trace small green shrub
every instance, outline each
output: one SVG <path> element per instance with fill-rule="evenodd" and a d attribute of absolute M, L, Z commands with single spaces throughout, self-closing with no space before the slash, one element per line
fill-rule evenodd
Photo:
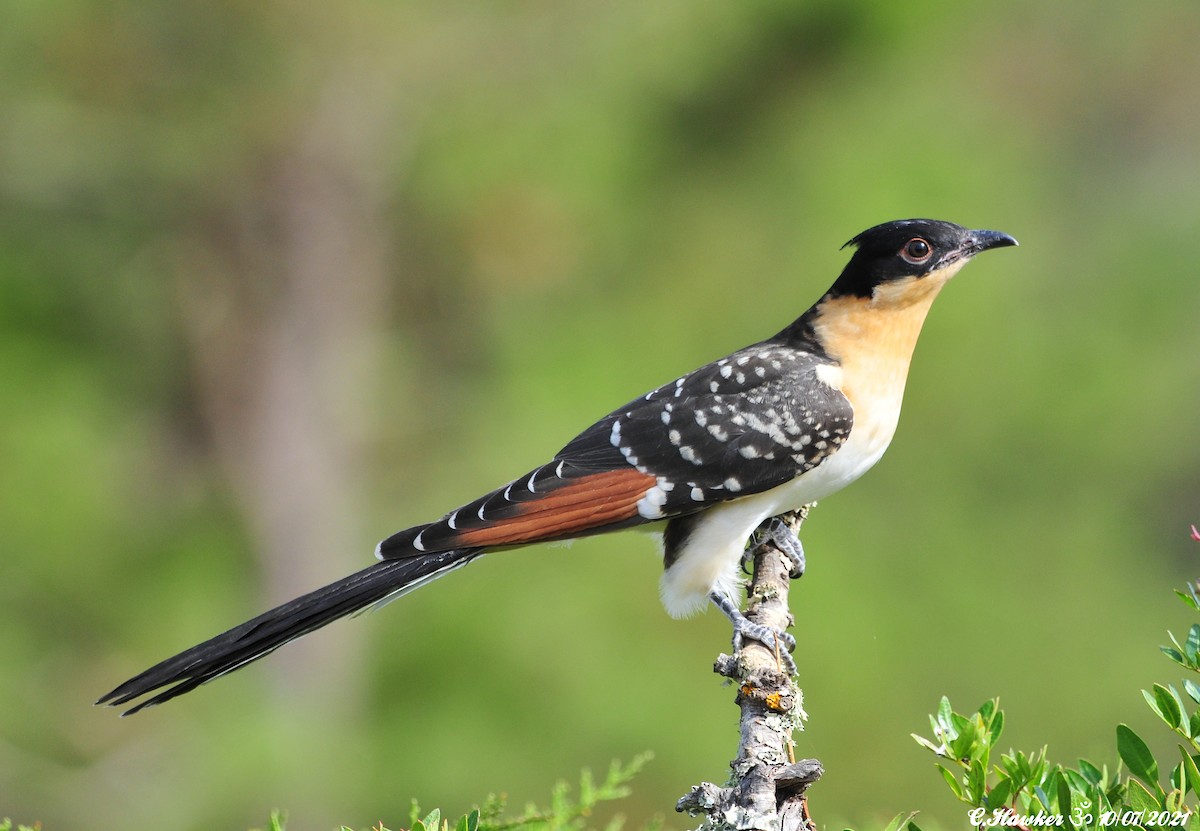
<path fill-rule="evenodd" d="M 942 760 L 935 765 L 954 796 L 968 807 L 967 817 L 971 824 L 1021 828 L 1052 826 L 1086 831 L 1116 827 L 1142 829 L 1176 827 L 1200 831 L 1200 812 L 1195 801 L 1200 792 L 1200 685 L 1189 678 L 1182 681 L 1183 694 L 1173 685 L 1156 684 L 1142 693 L 1151 709 L 1182 741 L 1177 745 L 1179 760 L 1158 762 L 1145 741 L 1126 724 L 1116 726 L 1116 749 L 1121 763 L 1114 771 L 1081 758 L 1073 768 L 1048 761 L 1046 747 L 1031 753 L 1016 751 L 999 752 L 997 743 L 1004 728 L 1004 714 L 996 700 L 986 702 L 974 712 L 966 715 L 956 712 L 944 696 L 935 715 L 930 716 L 931 737 L 913 736 L 915 740 Z M 1170 632 L 1171 646 L 1161 646 L 1162 653 L 1192 674 L 1200 674 L 1200 623 L 1192 625 L 1183 644 Z M 1194 612 L 1200 612 L 1199 583 L 1175 593 Z M 920 831 L 911 814 L 894 820 L 888 831 Z M 1192 536 L 1200 542 L 1200 534 L 1193 526 Z"/>
<path fill-rule="evenodd" d="M 542 808 L 530 804 L 517 816 L 505 817 L 507 805 L 504 796 L 489 795 L 483 804 L 452 822 L 436 808 L 425 815 L 414 799 L 407 822 L 409 831 L 522 831 L 584 831 L 587 827 L 587 819 L 595 807 L 603 802 L 618 800 L 630 795 L 628 784 L 653 756 L 645 752 L 623 766 L 618 760 L 612 763 L 604 780 L 597 784 L 589 769 L 582 770 L 576 795 L 571 795 L 571 788 L 565 780 L 560 780 L 553 789 L 548 807 Z M 266 831 L 286 831 L 285 815 L 276 810 L 271 815 Z M 618 815 L 605 825 L 603 831 L 620 831 L 624 818 Z M 659 831 L 661 819 L 645 826 L 645 831 Z M 370 831 L 391 831 L 381 822 Z M 353 831 L 348 826 L 342 826 L 341 831 Z M 7 827 L 0 826 L 0 831 L 10 831 Z"/>

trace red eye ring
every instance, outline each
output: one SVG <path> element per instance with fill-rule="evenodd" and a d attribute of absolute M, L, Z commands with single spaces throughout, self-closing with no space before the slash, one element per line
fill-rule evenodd
<path fill-rule="evenodd" d="M 924 238 L 916 237 L 908 241 L 902 248 L 899 255 L 908 263 L 916 265 L 922 264 L 929 260 L 933 252 L 933 248 Z"/>

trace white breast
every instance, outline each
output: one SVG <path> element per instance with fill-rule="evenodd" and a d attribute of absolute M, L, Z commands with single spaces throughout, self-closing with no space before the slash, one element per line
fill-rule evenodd
<path fill-rule="evenodd" d="M 898 294 L 900 301 L 886 294 L 868 301 L 854 298 L 827 300 L 823 305 L 824 314 L 813 323 L 818 335 L 837 363 L 818 369 L 818 378 L 829 386 L 841 390 L 854 408 L 854 420 L 847 442 L 815 468 L 778 488 L 719 505 L 705 511 L 660 582 L 663 604 L 672 616 L 686 616 L 705 608 L 712 589 L 733 593 L 739 584 L 737 570 L 747 538 L 765 519 L 799 508 L 842 489 L 873 467 L 889 446 L 896 429 L 913 349 L 927 311 L 941 285 L 954 272 L 950 271 L 914 292 L 910 286 Z"/>
<path fill-rule="evenodd" d="M 737 568 L 747 539 L 765 519 L 794 510 L 832 494 L 854 481 L 873 466 L 884 453 L 895 431 L 895 421 L 890 426 L 879 424 L 860 432 L 856 425 L 846 443 L 820 465 L 778 488 L 719 505 L 705 511 L 669 569 L 664 573 L 661 584 L 661 596 L 668 613 L 675 617 L 683 617 L 702 610 L 708 602 L 708 595 L 714 588 L 732 593 L 738 586 Z"/>

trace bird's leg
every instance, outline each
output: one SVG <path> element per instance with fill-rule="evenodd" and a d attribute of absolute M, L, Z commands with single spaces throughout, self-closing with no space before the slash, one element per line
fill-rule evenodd
<path fill-rule="evenodd" d="M 805 552 L 799 537 L 789 524 L 777 516 L 770 523 L 765 533 L 765 538 L 775 543 L 779 550 L 788 558 L 792 565 L 790 576 L 795 579 L 803 576 L 806 566 Z"/>
<path fill-rule="evenodd" d="M 759 530 L 758 544 L 747 546 L 742 558 L 742 567 L 747 573 L 751 572 L 756 549 L 767 542 L 773 542 L 791 564 L 790 577 L 796 579 L 803 576 L 806 566 L 805 551 L 799 538 L 788 523 L 781 518 L 777 517 L 771 520 L 766 528 Z"/>
<path fill-rule="evenodd" d="M 740 652 L 745 638 L 756 640 L 779 655 L 788 673 L 793 675 L 798 671 L 790 653 L 796 646 L 795 638 L 788 633 L 755 623 L 747 619 L 731 596 L 724 592 L 712 591 L 708 597 L 733 624 L 733 648 L 735 653 Z"/>

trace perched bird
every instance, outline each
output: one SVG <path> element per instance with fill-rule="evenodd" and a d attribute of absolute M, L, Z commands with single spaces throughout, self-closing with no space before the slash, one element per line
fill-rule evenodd
<path fill-rule="evenodd" d="M 928 310 L 945 283 L 976 253 L 1018 243 L 1007 234 L 932 220 L 912 219 L 885 223 L 866 230 L 846 244 L 856 250 L 838 278 L 816 304 L 778 334 L 705 365 L 619 407 L 579 434 L 547 463 L 432 522 L 399 531 L 378 544 L 376 564 L 276 608 L 162 662 L 117 687 L 96 702 L 120 706 L 157 690 L 125 714 L 169 700 L 257 659 L 288 642 L 344 616 L 418 588 L 492 550 L 643 526 L 661 534 L 665 569 L 661 584 L 662 601 L 671 616 L 687 616 L 713 602 L 734 622 L 735 640 L 748 636 L 774 648 L 795 646 L 790 636 L 752 624 L 738 610 L 738 567 L 751 534 L 765 521 L 829 495 L 858 478 L 879 460 L 895 433 L 912 352 Z M 769 531 L 802 570 L 804 549 L 781 522 Z"/>

